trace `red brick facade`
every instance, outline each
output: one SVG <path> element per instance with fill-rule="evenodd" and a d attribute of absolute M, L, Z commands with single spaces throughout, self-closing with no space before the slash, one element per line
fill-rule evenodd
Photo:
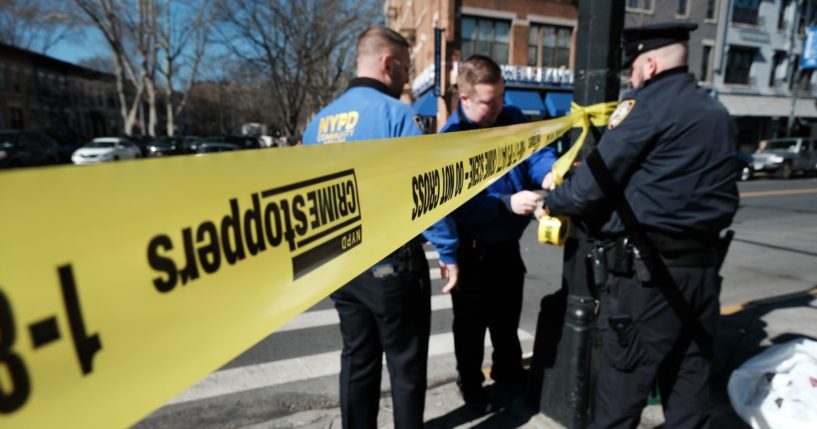
<path fill-rule="evenodd" d="M 570 69 L 573 69 L 575 39 L 578 11 L 571 0 L 386 0 L 384 6 L 387 25 L 407 37 L 413 45 L 412 55 L 414 67 L 412 82 L 425 70 L 432 66 L 434 61 L 434 27 L 444 28 L 444 41 L 442 45 L 441 92 L 445 95 L 438 100 L 437 129 L 448 119 L 451 109 L 456 108 L 456 97 L 452 90 L 452 72 L 454 63 L 461 59 L 461 25 L 462 17 L 493 19 L 510 23 L 508 65 L 528 66 L 528 51 L 529 29 L 531 24 L 554 25 L 573 28 L 570 50 Z M 409 87 L 406 94 L 410 95 L 412 91 Z"/>

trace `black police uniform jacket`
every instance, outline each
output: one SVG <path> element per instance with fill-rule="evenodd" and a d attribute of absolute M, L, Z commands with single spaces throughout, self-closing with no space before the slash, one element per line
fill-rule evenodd
<path fill-rule="evenodd" d="M 658 74 L 623 99 L 596 148 L 632 207 L 639 222 L 646 230 L 675 235 L 696 235 L 712 237 L 731 224 L 739 203 L 736 179 L 737 163 L 736 128 L 727 110 L 698 86 L 693 75 L 689 74 L 686 67 L 680 67 Z M 614 202 L 605 196 L 586 164 L 582 164 L 570 178 L 548 195 L 547 204 L 550 214 L 579 216 L 591 221 L 591 228 L 602 236 L 612 237 L 625 235 L 625 228 L 614 209 Z"/>

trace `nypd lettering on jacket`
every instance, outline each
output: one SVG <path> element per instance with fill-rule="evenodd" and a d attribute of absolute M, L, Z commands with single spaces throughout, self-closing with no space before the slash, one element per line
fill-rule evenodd
<path fill-rule="evenodd" d="M 358 124 L 360 115 L 357 111 L 350 111 L 348 112 L 338 113 L 320 118 L 319 126 L 317 134 L 317 142 L 322 144 L 329 143 L 337 143 L 346 141 L 354 134 L 355 128 Z"/>
<path fill-rule="evenodd" d="M 232 265 L 286 243 L 292 256 L 293 279 L 297 279 L 361 243 L 362 239 L 362 226 L 357 181 L 354 169 L 340 172 L 254 193 L 240 203 L 238 198 L 230 198 L 228 212 L 219 218 L 203 221 L 197 225 L 184 227 L 176 234 L 159 234 L 151 238 L 147 247 L 148 264 L 160 275 L 152 280 L 158 292 L 170 292 L 178 285 L 194 281 L 204 275 L 213 274 L 226 265 Z"/>
<path fill-rule="evenodd" d="M 304 145 L 335 143 L 409 136 L 422 134 L 414 120 L 414 113 L 410 107 L 383 92 L 383 84 L 367 79 L 356 78 L 346 92 L 319 112 L 306 128 L 302 139 Z"/>

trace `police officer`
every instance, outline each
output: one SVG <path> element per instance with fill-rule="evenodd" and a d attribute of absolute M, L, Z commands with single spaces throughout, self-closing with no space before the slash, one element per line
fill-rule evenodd
<path fill-rule="evenodd" d="M 419 240 L 414 239 L 330 295 L 339 314 L 343 343 L 341 359 L 340 392 L 343 428 L 376 428 L 380 394 L 382 356 L 385 351 L 391 384 L 395 428 L 420 428 L 423 424 L 428 343 L 430 331 L 430 288 L 429 267 Z M 409 43 L 401 35 L 386 27 L 371 27 L 362 33 L 357 42 L 357 76 L 343 95 L 319 112 L 306 129 L 303 139 L 305 145 L 417 135 L 422 134 L 414 121 L 412 109 L 397 99 L 409 77 Z M 441 264 L 450 278 L 443 291 L 449 290 L 455 285 L 458 271 L 455 262 L 456 238 L 452 220 L 445 219 L 433 227 L 433 242 L 440 254 Z"/>
<path fill-rule="evenodd" d="M 522 305 L 525 270 L 518 243 L 536 208 L 541 205 L 542 196 L 532 191 L 542 189 L 542 182 L 555 160 L 555 151 L 550 147 L 546 147 L 512 169 L 454 212 L 460 243 L 457 258 L 460 268 L 459 284 L 452 292 L 454 318 L 453 329 L 460 392 L 467 406 L 482 413 L 493 408 L 482 388 L 484 377 L 482 370 L 485 330 L 490 332 L 493 348 L 491 378 L 511 391 L 521 391 L 525 384 L 520 341 L 517 334 Z M 441 129 L 441 133 L 509 125 L 527 122 L 526 118 L 517 107 L 503 105 L 504 85 L 500 68 L 494 61 L 484 55 L 474 55 L 459 65 L 457 83 L 459 98 L 458 109 Z"/>
<path fill-rule="evenodd" d="M 730 225 L 738 206 L 736 179 L 736 130 L 726 109 L 697 86 L 695 77 L 687 71 L 687 41 L 695 24 L 666 23 L 623 30 L 625 66 L 630 68 L 629 84 L 635 89 L 621 101 L 596 149 L 579 168 L 547 197 L 546 211 L 550 214 L 582 217 L 598 240 L 595 261 L 607 269 L 602 272 L 598 325 L 602 341 L 602 357 L 598 374 L 594 418 L 590 428 L 636 428 L 651 387 L 657 382 L 662 398 L 667 428 L 704 428 L 709 426 L 709 374 L 712 355 L 712 337 L 719 315 L 718 239 L 720 231 Z"/>

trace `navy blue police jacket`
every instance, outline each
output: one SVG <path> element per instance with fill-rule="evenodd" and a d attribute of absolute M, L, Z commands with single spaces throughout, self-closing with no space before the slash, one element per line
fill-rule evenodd
<path fill-rule="evenodd" d="M 456 222 L 460 234 L 490 244 L 517 242 L 532 218 L 531 216 L 521 216 L 513 213 L 510 201 L 512 195 L 522 190 L 541 190 L 541 184 L 546 174 L 551 171 L 552 166 L 556 159 L 553 147 L 546 146 L 510 170 L 477 195 L 465 203 L 452 214 Z M 442 133 L 477 129 L 479 127 L 469 120 L 459 107 L 456 112 L 452 115 L 440 131 Z M 504 106 L 493 127 L 512 125 L 529 122 L 518 108 L 513 106 Z"/>
<path fill-rule="evenodd" d="M 731 224 L 739 203 L 737 185 L 736 128 L 727 110 L 698 86 L 695 77 L 687 71 L 687 67 L 678 67 L 659 74 L 625 97 L 611 117 L 610 122 L 597 147 L 600 155 L 633 210 L 636 217 L 645 230 L 669 235 L 712 238 Z M 614 209 L 615 202 L 605 196 L 586 164 L 582 165 L 558 187 L 549 194 L 546 205 L 551 215 L 572 215 L 595 220 L 596 226 L 591 226 L 602 238 L 625 236 L 627 231 Z"/>
<path fill-rule="evenodd" d="M 320 111 L 312 120 L 305 130 L 303 137 L 303 145 L 310 145 L 422 135 L 414 119 L 414 111 L 407 105 L 388 94 L 388 89 L 382 82 L 367 78 L 354 78 L 343 94 Z M 453 219 L 445 217 L 423 233 L 424 237 L 433 244 L 440 254 L 440 260 L 448 265 L 456 262 L 457 235 Z"/>

